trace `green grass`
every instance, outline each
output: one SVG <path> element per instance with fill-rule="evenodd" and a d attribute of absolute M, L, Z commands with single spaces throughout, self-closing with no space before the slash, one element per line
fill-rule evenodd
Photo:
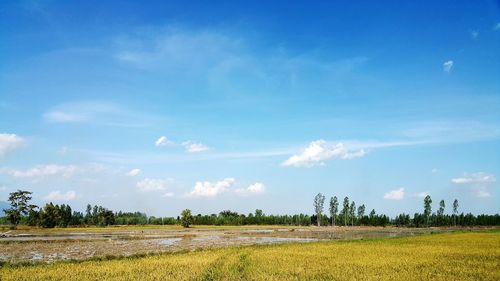
<path fill-rule="evenodd" d="M 79 262 L 62 262 L 29 266 L 17 265 L 13 266 L 5 265 L 0 272 L 0 280 L 500 280 L 500 231 L 488 231 L 486 232 L 464 232 L 416 236 L 412 237 L 345 241 L 336 241 L 299 244 L 294 243 L 217 249 L 106 260 L 95 260 Z"/>

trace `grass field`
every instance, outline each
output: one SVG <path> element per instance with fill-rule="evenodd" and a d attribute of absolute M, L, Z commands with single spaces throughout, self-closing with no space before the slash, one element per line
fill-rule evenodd
<path fill-rule="evenodd" d="M 125 258 L 100 261 L 96 260 L 80 262 L 60 262 L 49 264 L 4 266 L 1 270 L 1 280 L 500 280 L 500 231 L 472 232 L 437 234 L 398 238 L 387 238 L 367 240 L 320 242 L 304 244 L 295 244 L 267 245 L 206 250 L 199 251 Z"/>

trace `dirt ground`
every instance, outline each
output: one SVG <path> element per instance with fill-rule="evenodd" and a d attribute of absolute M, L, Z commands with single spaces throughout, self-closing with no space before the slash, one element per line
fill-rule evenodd
<path fill-rule="evenodd" d="M 5 262 L 37 261 L 48 262 L 74 259 L 79 260 L 108 255 L 117 256 L 124 256 L 136 254 L 194 250 L 204 248 L 294 242 L 304 243 L 322 240 L 347 239 L 357 239 L 406 236 L 450 231 L 455 230 L 450 228 L 426 228 L 366 227 L 286 227 L 264 226 L 224 227 L 196 227 L 185 229 L 177 227 L 148 226 L 146 227 L 75 228 L 46 230 L 40 229 L 21 229 L 13 231 L 2 231 L 0 241 L 0 261 Z"/>

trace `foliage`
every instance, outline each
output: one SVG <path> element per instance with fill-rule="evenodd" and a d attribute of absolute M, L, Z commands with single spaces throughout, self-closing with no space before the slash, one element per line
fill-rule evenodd
<path fill-rule="evenodd" d="M 317 217 L 321 217 L 321 215 L 323 211 L 324 206 L 325 196 L 320 193 L 318 193 L 315 198 L 314 201 L 314 205 L 315 213 Z M 321 220 L 317 220 L 317 225 L 320 226 L 321 224 Z"/>
<path fill-rule="evenodd" d="M 193 222 L 193 218 L 190 210 L 188 209 L 186 209 L 182 211 L 181 216 L 181 225 L 184 227 L 188 228 Z"/>
<path fill-rule="evenodd" d="M 32 198 L 31 196 L 32 192 L 19 190 L 18 191 L 10 193 L 8 198 L 11 208 L 3 210 L 6 216 L 6 219 L 15 229 L 25 215 L 26 216 L 38 206 L 29 204 L 29 202 Z"/>
<path fill-rule="evenodd" d="M 338 204 L 339 206 L 338 200 L 336 196 L 335 196 L 330 199 L 330 210 L 331 222 L 334 227 L 335 225 L 335 221 L 338 211 Z"/>

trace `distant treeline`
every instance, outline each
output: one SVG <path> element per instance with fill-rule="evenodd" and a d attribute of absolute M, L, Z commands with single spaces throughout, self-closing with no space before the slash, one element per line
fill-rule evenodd
<path fill-rule="evenodd" d="M 444 214 L 445 204 L 441 199 L 439 210 L 431 214 L 431 205 L 432 201 L 428 195 L 424 200 L 424 213 L 415 213 L 412 217 L 408 214 L 400 214 L 393 219 L 383 214 L 378 214 L 373 210 L 365 216 L 365 206 L 361 205 L 356 209 L 355 204 L 345 197 L 342 211 L 338 207 L 338 201 L 336 197 L 332 197 L 330 201 L 330 216 L 323 214 L 324 195 L 318 194 L 314 199 L 315 215 L 300 214 L 292 215 L 267 215 L 260 209 L 246 215 L 228 210 L 223 211 L 218 214 L 204 215 L 200 214 L 191 216 L 190 211 L 186 210 L 189 215 L 189 224 L 196 225 L 289 225 L 304 226 L 315 225 L 386 226 L 391 225 L 395 226 L 416 227 L 439 226 L 489 226 L 500 225 L 500 215 L 488 215 L 458 214 L 458 201 L 453 202 L 453 214 Z M 4 210 L 5 216 L 0 218 L 0 224 L 10 224 L 15 227 L 19 224 L 48 228 L 74 226 L 140 225 L 184 225 L 185 218 L 179 216 L 175 217 L 160 217 L 148 216 L 144 213 L 138 212 L 115 212 L 101 206 L 88 205 L 84 213 L 72 210 L 70 206 L 65 204 L 59 205 L 48 203 L 41 208 L 29 204 L 31 192 L 19 190 L 10 194 L 9 201 L 12 207 Z"/>

